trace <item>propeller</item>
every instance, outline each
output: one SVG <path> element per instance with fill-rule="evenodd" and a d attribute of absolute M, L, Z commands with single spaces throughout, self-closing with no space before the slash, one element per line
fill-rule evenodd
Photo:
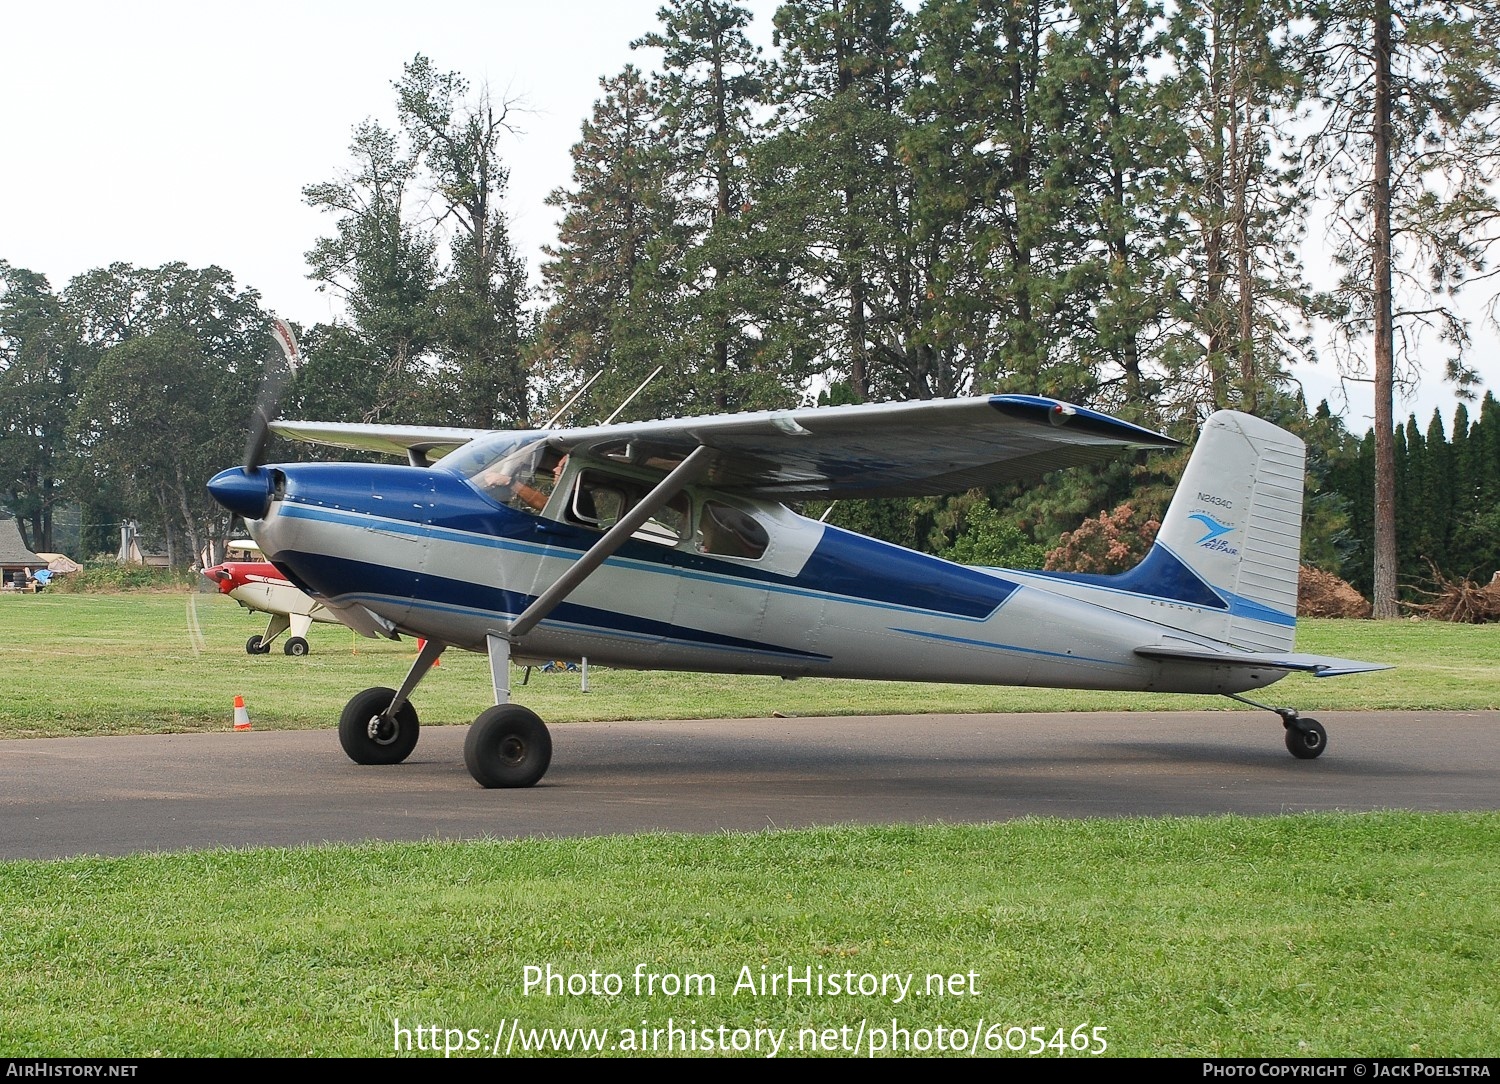
<path fill-rule="evenodd" d="M 268 352 L 263 376 L 251 418 L 243 467 L 222 471 L 209 481 L 207 489 L 220 505 L 250 521 L 263 517 L 270 505 L 272 480 L 270 473 L 261 471 L 271 434 L 271 426 L 278 415 L 280 397 L 290 379 L 301 366 L 302 361 L 293 331 L 284 319 L 274 318 L 272 324 L 273 337 L 278 349 Z"/>
<path fill-rule="evenodd" d="M 279 350 L 268 353 L 260 387 L 252 414 L 243 465 L 248 472 L 254 473 L 263 462 L 271 434 L 270 426 L 277 416 L 281 396 L 288 382 L 301 367 L 302 361 L 294 333 L 286 321 L 278 317 L 272 321 L 273 338 Z"/>
<path fill-rule="evenodd" d="M 201 655 L 206 645 L 198 610 L 197 593 L 190 591 L 187 596 L 187 605 L 185 617 L 190 650 L 195 658 Z"/>

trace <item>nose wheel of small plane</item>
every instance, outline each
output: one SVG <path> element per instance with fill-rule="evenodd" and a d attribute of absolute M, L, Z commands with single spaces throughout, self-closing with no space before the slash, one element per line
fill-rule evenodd
<path fill-rule="evenodd" d="M 269 654 L 271 645 L 262 643 L 262 639 L 258 634 L 249 638 L 246 643 L 245 649 L 247 654 L 254 655 Z"/>
<path fill-rule="evenodd" d="M 484 788 L 520 788 L 533 786 L 543 777 L 550 763 L 552 745 L 549 730 L 535 713 L 518 704 L 503 704 L 486 710 L 471 725 L 465 743 L 465 762 L 473 778 Z"/>
<path fill-rule="evenodd" d="M 356 694 L 347 704 L 340 718 L 339 735 L 342 747 L 352 761 L 368 765 L 401 763 L 410 755 L 419 738 L 419 721 L 417 713 L 408 700 L 392 718 L 387 712 L 396 693 L 393 689 L 376 687 Z"/>
<path fill-rule="evenodd" d="M 1327 747 L 1327 735 L 1323 726 L 1316 719 L 1299 717 L 1293 720 L 1285 720 L 1285 742 L 1288 750 L 1295 758 L 1308 760 L 1318 758 Z"/>

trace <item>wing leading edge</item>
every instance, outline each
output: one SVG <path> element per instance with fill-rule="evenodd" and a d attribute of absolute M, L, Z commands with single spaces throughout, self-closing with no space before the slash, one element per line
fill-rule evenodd
<path fill-rule="evenodd" d="M 1128 449 L 1177 447 L 1175 439 L 1104 414 L 1040 396 L 993 395 L 981 397 L 760 412 L 499 434 L 507 439 L 545 438 L 556 450 L 670 469 L 701 445 L 716 453 L 705 482 L 719 488 L 772 499 L 902 497 L 943 494 L 1030 477 L 1056 469 L 1109 459 Z M 439 456 L 489 432 L 454 428 L 277 422 L 274 430 L 287 436 L 338 446 L 404 455 L 419 463 Z"/>
<path fill-rule="evenodd" d="M 442 456 L 476 439 L 491 434 L 491 430 L 454 427 L 353 423 L 288 421 L 276 420 L 269 426 L 273 432 L 299 441 L 346 449 L 395 455 L 409 458 L 414 463 L 424 463 Z"/>

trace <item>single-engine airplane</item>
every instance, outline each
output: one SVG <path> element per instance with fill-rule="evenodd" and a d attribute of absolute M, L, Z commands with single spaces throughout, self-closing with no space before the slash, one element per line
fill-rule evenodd
<path fill-rule="evenodd" d="M 1026 394 L 819 408 L 529 431 L 272 421 L 274 409 L 258 408 L 244 466 L 219 472 L 208 486 L 221 505 L 239 514 L 275 568 L 353 629 L 369 637 L 415 636 L 426 641 L 399 688 L 368 688 L 348 701 L 338 725 L 343 750 L 360 764 L 400 763 L 419 740 L 419 717 L 409 697 L 449 645 L 489 655 L 495 704 L 472 723 L 465 744 L 466 767 L 485 788 L 533 786 L 551 763 L 551 735 L 534 712 L 510 701 L 510 659 L 574 657 L 629 668 L 1220 694 L 1278 713 L 1291 754 L 1309 760 L 1325 751 L 1327 733 L 1316 720 L 1241 696 L 1298 670 L 1327 678 L 1386 666 L 1294 652 L 1305 449 L 1296 437 L 1247 413 L 1219 412 L 1208 419 L 1151 551 L 1132 572 L 1108 576 L 962 566 L 798 516 L 783 501 L 940 494 L 1032 476 L 1137 449 L 1174 447 L 1174 439 L 1083 407 Z M 270 430 L 301 440 L 407 456 L 407 464 L 325 463 L 261 465 Z"/>
<path fill-rule="evenodd" d="M 270 614 L 270 619 L 264 633 L 249 637 L 245 650 L 250 655 L 269 654 L 273 642 L 281 633 L 290 629 L 291 633 L 283 648 L 285 655 L 301 657 L 309 653 L 308 632 L 313 621 L 338 624 L 340 620 L 318 601 L 297 588 L 268 561 L 227 561 L 202 571 L 203 575 L 218 586 L 220 593 L 227 595 L 246 609 Z"/>

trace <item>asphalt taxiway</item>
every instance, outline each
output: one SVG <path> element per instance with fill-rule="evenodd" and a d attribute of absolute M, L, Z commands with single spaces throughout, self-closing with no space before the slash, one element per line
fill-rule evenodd
<path fill-rule="evenodd" d="M 1220 712 L 946 715 L 555 724 L 553 765 L 539 786 L 525 790 L 482 790 L 463 765 L 464 726 L 426 727 L 409 761 L 393 767 L 364 767 L 346 760 L 332 731 L 264 732 L 0 741 L 0 859 L 388 840 L 587 835 L 650 831 L 742 831 L 846 823 L 978 823 L 1028 816 L 1119 817 L 1140 815 L 1267 814 L 1320 810 L 1500 810 L 1500 712 L 1318 712 L 1329 733 L 1329 750 L 1320 760 L 1296 761 L 1284 748 L 1280 721 L 1267 712 Z"/>

